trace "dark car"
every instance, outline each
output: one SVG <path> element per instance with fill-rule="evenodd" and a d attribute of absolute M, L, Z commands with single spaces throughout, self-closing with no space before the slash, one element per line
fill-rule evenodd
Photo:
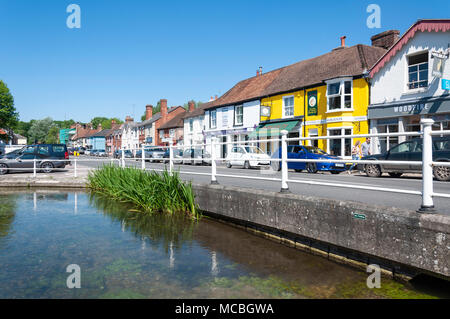
<path fill-rule="evenodd" d="M 211 155 L 202 148 L 188 148 L 190 149 L 185 149 L 182 155 L 182 163 L 185 164 L 198 165 L 196 164 L 202 165 L 207 164 L 205 165 L 210 165 L 211 163 Z"/>
<path fill-rule="evenodd" d="M 134 157 L 132 152 L 129 150 L 123 150 L 124 159 L 125 158 L 132 158 Z M 113 156 L 114 158 L 121 159 L 122 157 L 122 150 L 116 150 L 115 152 L 114 150 Z"/>
<path fill-rule="evenodd" d="M 5 154 L 1 156 L 0 157 L 1 158 L 16 158 L 19 154 L 20 156 L 20 154 L 24 148 L 20 148 Z"/>
<path fill-rule="evenodd" d="M 180 149 L 173 149 L 173 163 L 176 164 L 182 164 L 183 162 L 183 151 Z M 170 158 L 170 151 L 171 150 L 167 149 L 166 150 L 163 157 L 164 159 L 164 163 L 168 163 Z"/>
<path fill-rule="evenodd" d="M 412 139 L 412 140 L 404 142 L 393 147 L 388 151 L 382 154 L 370 155 L 362 158 L 362 160 L 378 160 L 401 161 L 422 161 L 422 147 L 423 143 L 422 139 Z M 358 169 L 365 172 L 370 177 L 380 177 L 383 173 L 387 173 L 393 177 L 399 177 L 404 173 L 421 173 L 423 168 L 419 165 L 415 165 L 403 164 L 399 165 L 387 164 L 359 164 Z M 432 143 L 433 147 L 433 161 L 438 162 L 450 162 L 450 136 L 446 137 L 433 137 Z M 440 166 L 433 166 L 433 172 L 436 179 L 442 181 L 450 181 L 450 167 Z"/>
<path fill-rule="evenodd" d="M 328 154 L 319 148 L 313 146 L 293 145 L 289 145 L 287 148 L 288 155 L 288 159 L 319 159 L 342 160 L 342 158 Z M 344 163 L 322 162 L 288 162 L 288 169 L 293 169 L 297 172 L 301 172 L 301 171 L 306 169 L 310 173 L 315 173 L 319 171 L 329 171 L 333 174 L 337 174 L 341 172 L 346 170 L 346 166 Z M 271 165 L 274 170 L 281 170 L 281 162 L 277 161 L 272 161 Z M 273 159 L 281 159 L 281 148 L 279 148 L 272 156 Z"/>
<path fill-rule="evenodd" d="M 37 145 L 33 145 L 27 146 L 20 150 L 20 152 L 14 154 L 14 156 L 10 156 L 0 159 L 0 176 L 14 170 L 19 171 L 23 171 L 28 169 L 33 170 L 34 164 L 34 160 L 36 160 L 36 166 L 38 170 L 47 173 L 51 172 L 54 168 L 65 168 L 65 166 L 70 164 L 68 151 L 66 145 L 62 144 L 41 144 Z"/>

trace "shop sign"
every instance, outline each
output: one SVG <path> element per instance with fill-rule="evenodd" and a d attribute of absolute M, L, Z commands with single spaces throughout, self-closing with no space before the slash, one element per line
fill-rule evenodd
<path fill-rule="evenodd" d="M 317 94 L 317 90 L 313 91 L 308 92 L 308 99 L 307 97 L 308 105 L 308 116 L 311 116 L 318 115 L 318 109 Z"/>
<path fill-rule="evenodd" d="M 450 80 L 444 79 L 443 78 L 441 82 L 442 84 L 442 89 L 445 90 L 450 90 Z"/>

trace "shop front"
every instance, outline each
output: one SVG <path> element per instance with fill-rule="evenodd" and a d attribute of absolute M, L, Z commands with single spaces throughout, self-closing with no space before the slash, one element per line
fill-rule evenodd
<path fill-rule="evenodd" d="M 370 130 L 371 134 L 387 133 L 418 132 L 422 130 L 420 123 L 422 118 L 430 118 L 434 120 L 433 131 L 450 130 L 450 96 L 435 98 L 426 98 L 406 103 L 392 103 L 380 105 L 370 105 L 368 112 L 368 116 L 370 123 Z M 394 146 L 412 137 L 399 136 L 401 137 L 374 138 L 372 142 L 372 153 L 382 153 L 387 151 Z"/>

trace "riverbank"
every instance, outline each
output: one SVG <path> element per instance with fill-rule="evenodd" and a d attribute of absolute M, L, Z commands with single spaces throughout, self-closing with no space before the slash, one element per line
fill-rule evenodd
<path fill-rule="evenodd" d="M 342 263 L 357 267 L 365 271 L 368 264 L 379 264 L 384 274 L 401 279 L 407 279 L 421 273 L 431 274 L 449 280 L 450 258 L 449 252 L 450 240 L 450 217 L 442 215 L 425 215 L 403 209 L 372 206 L 354 202 L 333 200 L 292 194 L 282 194 L 274 192 L 217 185 L 193 184 L 199 207 L 208 215 L 283 244 Z M 37 179 L 17 177 L 0 181 L 0 188 L 30 187 L 61 188 L 85 188 L 86 178 L 80 177 L 49 178 L 41 175 Z"/>

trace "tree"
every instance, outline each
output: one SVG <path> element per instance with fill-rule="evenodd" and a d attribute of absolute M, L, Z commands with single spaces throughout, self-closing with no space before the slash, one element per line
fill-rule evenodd
<path fill-rule="evenodd" d="M 59 138 L 59 127 L 55 125 L 53 125 L 49 130 L 47 135 L 45 139 L 45 143 L 48 144 L 58 144 L 60 143 Z"/>
<path fill-rule="evenodd" d="M 49 117 L 46 118 L 42 120 L 35 120 L 31 126 L 28 132 L 29 132 L 29 142 L 33 143 L 38 142 L 36 143 L 41 143 L 46 142 L 47 138 L 47 136 L 54 125 L 53 120 Z"/>
<path fill-rule="evenodd" d="M 195 102 L 193 99 L 192 102 L 194 102 L 194 108 L 196 108 L 201 107 L 199 106 L 203 103 L 201 102 Z M 187 110 L 189 110 L 189 102 L 188 102 L 184 104 L 183 107 Z"/>
<path fill-rule="evenodd" d="M 0 128 L 1 128 L 8 132 L 9 136 L 12 136 L 12 131 L 16 126 L 18 124 L 19 116 L 14 106 L 14 99 L 8 88 L 4 82 L 0 79 Z"/>
<path fill-rule="evenodd" d="M 96 117 L 92 119 L 90 123 L 91 123 L 93 128 L 96 129 L 98 128 L 98 125 L 105 121 L 108 121 L 108 118 L 104 117 Z M 102 127 L 103 129 L 103 125 L 102 123 Z"/>

